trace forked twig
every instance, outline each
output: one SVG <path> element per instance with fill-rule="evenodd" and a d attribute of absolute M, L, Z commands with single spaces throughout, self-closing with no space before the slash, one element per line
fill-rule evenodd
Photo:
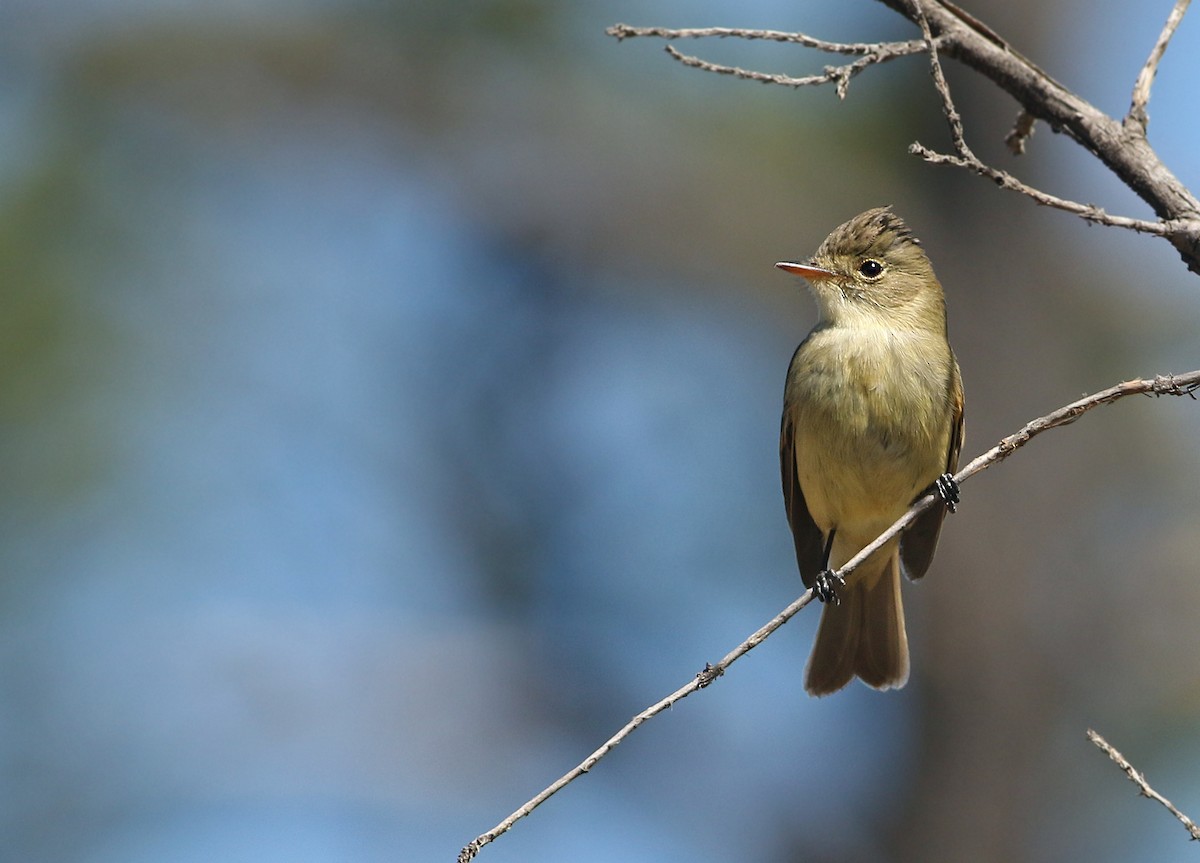
<path fill-rule="evenodd" d="M 694 56 L 683 54 L 668 44 L 664 50 L 675 59 L 688 66 L 710 72 L 730 75 L 742 79 L 793 87 L 815 86 L 835 82 L 838 98 L 845 99 L 850 79 L 865 68 L 904 55 L 900 53 L 876 54 L 867 55 L 852 63 L 839 66 L 826 66 L 822 74 L 798 78 L 776 73 L 766 73 L 713 63 Z"/>
<path fill-rule="evenodd" d="M 935 88 L 941 98 L 956 155 L 938 153 L 917 142 L 910 145 L 909 152 L 933 164 L 961 167 L 992 180 L 1002 188 L 1020 193 L 1041 205 L 1075 214 L 1093 223 L 1130 229 L 1138 232 L 1161 236 L 1169 236 L 1176 226 L 1166 222 L 1111 215 L 1097 205 L 1081 203 L 1059 197 L 1027 185 L 1008 172 L 990 166 L 977 157 L 967 143 L 961 117 L 954 103 L 940 60 L 938 45 L 925 14 L 923 0 L 914 0 L 916 7 L 916 17 L 929 51 L 931 73 Z M 1033 125 L 1032 116 L 1023 112 L 1006 143 L 1015 150 L 1023 151 L 1025 142 L 1031 133 Z M 1179 0 L 1186 6 L 1187 0 Z"/>
<path fill-rule="evenodd" d="M 673 58 L 687 66 L 705 71 L 733 76 L 741 79 L 796 88 L 834 83 L 839 98 L 845 98 L 850 79 L 868 67 L 928 50 L 925 40 L 847 43 L 833 42 L 816 38 L 803 33 L 735 28 L 707 28 L 673 29 L 657 27 L 636 27 L 617 23 L 606 30 L 606 34 L 622 40 L 637 37 L 654 37 L 670 40 L 689 38 L 735 38 L 793 43 L 825 52 L 860 57 L 857 61 L 839 66 L 826 66 L 821 74 L 798 77 L 775 73 L 768 73 L 715 63 L 680 52 L 670 45 L 665 46 L 666 52 Z"/>
<path fill-rule="evenodd" d="M 1135 124 L 1144 136 L 1147 129 L 1149 120 L 1147 109 L 1152 84 L 1162 57 L 1189 5 L 1190 0 L 1177 0 L 1136 81 L 1131 100 L 1131 106 L 1126 118 L 1126 124 Z"/>
<path fill-rule="evenodd" d="M 821 74 L 798 77 L 725 66 L 666 47 L 672 58 L 694 68 L 760 82 L 795 87 L 833 83 L 844 99 L 850 79 L 870 66 L 929 50 L 937 88 L 952 130 L 953 152 L 940 154 L 917 142 L 908 151 L 931 163 L 965 168 L 1043 205 L 1071 213 L 1091 222 L 1164 237 L 1175 247 L 1189 268 L 1200 275 L 1200 202 L 1160 159 L 1145 137 L 1146 108 L 1157 67 L 1190 2 L 1178 0 L 1137 79 L 1129 115 L 1122 121 L 1115 120 L 1060 84 L 978 19 L 947 0 L 879 0 L 922 28 L 922 40 L 848 43 L 826 41 L 803 33 L 735 28 L 676 29 L 615 24 L 606 31 L 615 38 L 653 37 L 667 40 L 710 37 L 776 41 L 859 58 L 852 63 L 826 67 Z M 1014 154 L 1022 153 L 1038 119 L 1073 139 L 1095 156 L 1155 211 L 1159 220 L 1111 215 L 1099 206 L 1066 199 L 1029 186 L 1007 172 L 984 163 L 967 146 L 959 116 L 941 70 L 940 52 L 986 76 L 1020 103 L 1021 114 L 1005 142 Z"/>
<path fill-rule="evenodd" d="M 1173 235 L 1180 224 L 1175 221 L 1153 221 L 1109 214 L 1102 208 L 1094 204 L 1085 204 L 1056 196 L 1025 184 L 1008 172 L 990 166 L 977 159 L 940 153 L 931 150 L 918 142 L 909 145 L 909 152 L 921 157 L 932 165 L 949 165 L 964 168 L 994 181 L 999 187 L 1022 194 L 1039 204 L 1076 215 L 1091 223 L 1129 229 L 1141 233 L 1166 237 Z"/>

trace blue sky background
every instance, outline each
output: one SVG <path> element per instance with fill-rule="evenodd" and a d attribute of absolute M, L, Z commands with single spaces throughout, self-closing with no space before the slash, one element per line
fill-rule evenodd
<path fill-rule="evenodd" d="M 800 593 L 777 484 L 777 423 L 784 369 L 813 316 L 809 298 L 770 264 L 812 251 L 832 227 L 864 208 L 891 202 L 923 238 L 947 290 L 952 334 L 967 380 L 969 457 L 1038 414 L 1121 379 L 1197 368 L 1197 285 L 1166 243 L 1084 224 L 905 155 L 913 139 L 944 149 L 947 135 L 921 59 L 861 75 L 842 104 L 827 89 L 795 92 L 686 71 L 648 40 L 619 44 L 602 34 L 610 23 L 771 26 L 839 39 L 910 38 L 913 28 L 878 4 L 458 2 L 10 2 L 0 11 L 0 472 L 0 842 L 16 860 L 80 862 L 444 860 L 582 759 L 629 718 L 726 652 Z M 1134 400 L 1089 417 L 969 484 L 928 579 L 905 592 L 915 662 L 909 686 L 883 696 L 858 686 L 816 702 L 800 686 L 816 616 L 803 613 L 712 687 L 645 726 L 594 770 L 480 854 L 479 860 L 1179 860 L 1190 851 L 1185 834 L 1083 739 L 1096 726 L 1186 812 L 1200 813 L 1199 539 L 1200 415 L 1188 400 Z M 1057 3 L 970 6 L 1054 76 L 1118 114 L 1170 5 Z M 949 69 L 976 151 L 1048 190 L 1139 217 L 1149 212 L 1071 143 L 1041 127 L 1021 161 L 1002 155 L 1015 107 L 954 65 Z M 1151 140 L 1179 177 L 1196 189 L 1198 22 L 1187 18 L 1163 63 L 1151 106 Z M 713 59 L 797 75 L 828 61 L 779 46 L 701 42 L 682 47 Z"/>

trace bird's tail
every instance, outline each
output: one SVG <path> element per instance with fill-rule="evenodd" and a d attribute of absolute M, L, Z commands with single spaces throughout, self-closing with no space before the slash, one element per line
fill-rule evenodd
<path fill-rule="evenodd" d="M 856 675 L 871 687 L 882 690 L 903 687 L 909 675 L 909 657 L 900 589 L 900 570 L 898 550 L 894 550 L 878 572 L 854 572 L 840 592 L 840 605 L 825 604 L 813 650 L 806 671 L 805 688 L 811 695 L 822 696 L 838 691 Z"/>

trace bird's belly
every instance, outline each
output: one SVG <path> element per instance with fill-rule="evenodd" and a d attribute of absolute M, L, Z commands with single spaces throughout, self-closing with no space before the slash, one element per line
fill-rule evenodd
<path fill-rule="evenodd" d="M 912 454 L 894 446 L 886 447 L 871 438 L 856 439 L 850 435 L 840 435 L 836 445 L 823 448 L 808 446 L 798 451 L 798 475 L 808 508 L 816 524 L 825 532 L 835 527 L 871 539 L 895 521 L 907 508 L 916 495 L 930 484 L 937 474 L 936 469 L 915 469 L 914 463 L 929 460 L 912 458 Z"/>
<path fill-rule="evenodd" d="M 834 528 L 869 541 L 894 522 L 945 468 L 950 436 L 950 420 L 944 381 L 910 344 L 894 344 L 895 336 L 868 340 L 859 334 L 833 329 L 813 333 L 793 361 L 800 364 L 800 373 L 791 375 L 786 402 L 794 412 L 795 452 L 800 486 L 815 524 L 824 532 Z"/>

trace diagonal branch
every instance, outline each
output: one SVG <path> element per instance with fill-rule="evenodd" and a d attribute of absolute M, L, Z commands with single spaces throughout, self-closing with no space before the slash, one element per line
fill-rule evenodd
<path fill-rule="evenodd" d="M 967 162 L 982 164 L 967 144 L 961 117 L 954 104 L 940 60 L 937 46 L 924 10 L 921 0 L 916 0 L 916 8 L 917 22 L 922 31 L 924 41 L 929 50 L 931 73 L 937 91 L 942 100 L 943 109 L 950 127 L 952 142 L 956 152 Z"/>
<path fill-rule="evenodd" d="M 927 148 L 917 141 L 908 147 L 911 154 L 918 155 L 931 164 L 940 165 L 950 165 L 967 169 L 992 180 L 1002 188 L 1020 193 L 1041 205 L 1071 213 L 1093 223 L 1128 229 L 1157 236 L 1168 237 L 1181 224 L 1177 221 L 1161 222 L 1108 214 L 1103 208 L 1093 204 L 1086 204 L 1059 197 L 1027 185 L 1006 171 L 992 167 L 977 159 L 938 153 Z"/>
<path fill-rule="evenodd" d="M 614 24 L 606 33 L 617 38 L 650 37 L 671 40 L 685 38 L 738 38 L 791 43 L 821 51 L 859 57 L 854 63 L 824 68 L 823 74 L 795 77 L 720 65 L 667 48 L 672 58 L 694 68 L 760 82 L 795 87 L 833 83 L 843 99 L 851 77 L 870 66 L 929 50 L 935 81 L 951 126 L 955 155 L 936 153 L 916 143 L 909 150 L 930 162 L 966 168 L 1041 204 L 1075 214 L 1089 221 L 1161 236 L 1173 244 L 1190 270 L 1200 275 L 1200 201 L 1165 165 L 1146 139 L 1144 115 L 1151 84 L 1162 56 L 1190 2 L 1178 0 L 1135 85 L 1131 114 L 1122 121 L 1115 120 L 1059 83 L 976 18 L 948 0 L 878 0 L 921 27 L 921 40 L 849 43 L 827 41 L 802 33 L 734 28 L 675 29 Z M 1072 201 L 1032 188 L 1006 172 L 986 165 L 967 147 L 961 121 L 946 85 L 939 54 L 958 60 L 983 75 L 1016 99 L 1022 108 L 1016 126 L 1005 141 L 1014 153 L 1021 153 L 1038 119 L 1067 135 L 1089 151 L 1155 211 L 1157 221 L 1111 215 L 1096 205 Z"/>
<path fill-rule="evenodd" d="M 686 684 L 635 716 L 582 762 L 536 795 L 490 830 L 471 841 L 459 854 L 458 863 L 469 863 L 483 847 L 510 830 L 514 825 L 555 794 L 586 773 L 644 723 L 698 690 L 707 687 L 723 674 L 732 664 L 757 646 L 813 600 L 813 592 L 808 590 L 714 665 L 709 664 Z M 960 483 L 1003 460 L 1042 432 L 1072 423 L 1088 411 L 1133 394 L 1187 396 L 1194 398 L 1200 387 L 1200 370 L 1177 375 L 1161 375 L 1151 379 L 1126 381 L 1076 401 L 1030 422 L 973 460 L 955 475 L 955 479 Z M 941 499 L 931 492 L 916 500 L 908 511 L 887 530 L 844 565 L 836 574 L 846 578 L 873 553 L 907 528 L 925 510 Z"/>
<path fill-rule="evenodd" d="M 917 142 L 910 145 L 909 152 L 918 155 L 931 164 L 951 165 L 964 168 L 992 180 L 1002 188 L 1020 193 L 1040 204 L 1075 214 L 1090 222 L 1129 229 L 1159 236 L 1168 236 L 1171 229 L 1166 223 L 1110 215 L 1096 205 L 1084 204 L 1055 196 L 1025 184 L 1007 172 L 988 165 L 978 158 L 966 142 L 961 116 L 956 108 L 940 60 L 937 41 L 933 36 L 925 11 L 924 0 L 915 0 L 917 21 L 929 50 L 931 72 L 935 88 L 941 98 L 956 155 L 940 154 Z M 1009 146 L 1022 148 L 1032 129 L 1032 117 L 1024 112 L 1016 127 L 1009 137 Z"/>
<path fill-rule="evenodd" d="M 1175 247 L 1190 270 L 1200 274 L 1200 202 L 1161 160 L 1147 140 L 1144 131 L 1117 121 L 1063 86 L 976 19 L 947 0 L 879 0 L 916 24 L 924 17 L 941 53 L 961 62 L 983 75 L 1017 100 L 1025 113 L 1070 136 L 1095 156 L 1128 187 L 1152 208 L 1162 222 L 1162 233 Z"/>
<path fill-rule="evenodd" d="M 1158 66 L 1173 35 L 1189 6 L 1190 0 L 1177 0 L 1137 79 L 1133 92 L 1130 109 L 1125 121 L 1126 125 L 1134 124 L 1144 136 L 1148 126 L 1149 118 L 1147 111 L 1152 83 L 1156 75 Z"/>
<path fill-rule="evenodd" d="M 1200 840 L 1200 827 L 1169 800 L 1150 787 L 1143 774 L 1136 770 L 1123 755 L 1108 743 L 1102 736 L 1092 729 L 1087 729 L 1087 736 L 1090 741 L 1103 751 L 1125 772 L 1128 777 L 1139 789 L 1140 795 L 1159 802 L 1189 831 L 1192 840 Z"/>

